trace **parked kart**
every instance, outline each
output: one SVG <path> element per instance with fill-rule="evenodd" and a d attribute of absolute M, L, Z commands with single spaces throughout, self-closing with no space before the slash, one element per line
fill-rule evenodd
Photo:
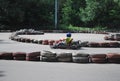
<path fill-rule="evenodd" d="M 103 38 L 106 40 L 113 40 L 120 41 L 120 33 L 111 33 L 107 35 Z"/>
<path fill-rule="evenodd" d="M 65 42 L 61 41 L 61 42 L 53 44 L 54 45 L 50 45 L 51 48 L 58 49 L 80 49 L 81 47 L 81 42 L 79 41 L 74 41 L 70 44 L 66 44 Z"/>

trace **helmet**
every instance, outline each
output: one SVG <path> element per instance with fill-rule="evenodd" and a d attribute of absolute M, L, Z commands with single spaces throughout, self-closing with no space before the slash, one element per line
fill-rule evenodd
<path fill-rule="evenodd" d="M 71 37 L 71 33 L 67 33 L 66 35 L 67 37 Z"/>

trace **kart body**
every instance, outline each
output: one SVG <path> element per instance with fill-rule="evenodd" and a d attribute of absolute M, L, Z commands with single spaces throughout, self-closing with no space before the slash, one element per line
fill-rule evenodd
<path fill-rule="evenodd" d="M 65 42 L 61 41 L 61 42 L 53 44 L 54 45 L 50 45 L 51 48 L 58 49 L 80 49 L 81 48 L 81 44 L 80 41 L 74 41 L 70 44 L 68 44 Z"/>

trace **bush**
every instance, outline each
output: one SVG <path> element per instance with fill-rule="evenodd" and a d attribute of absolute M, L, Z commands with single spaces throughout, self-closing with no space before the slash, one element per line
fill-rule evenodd
<path fill-rule="evenodd" d="M 62 26 L 61 24 L 59 29 L 72 31 L 83 31 L 87 32 L 94 31 L 104 31 L 108 28 L 107 27 L 97 26 L 92 28 L 86 27 L 80 27 L 74 26 L 70 24 L 69 26 L 65 25 L 62 24 Z"/>

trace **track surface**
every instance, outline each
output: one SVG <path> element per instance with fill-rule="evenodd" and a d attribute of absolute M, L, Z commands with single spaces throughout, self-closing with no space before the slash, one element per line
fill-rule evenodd
<path fill-rule="evenodd" d="M 120 64 L 84 64 L 68 63 L 54 62 L 56 63 L 46 62 L 37 62 L 19 61 L 14 61 L 0 60 L 0 81 L 120 81 Z M 107 53 L 120 53 L 120 48 L 84 48 L 77 50 L 69 50 L 55 49 L 51 49 L 49 46 L 43 45 L 34 44 L 17 42 L 16 41 L 12 41 L 9 39 L 9 35 L 12 33 L 0 33 L 0 52 L 28 52 L 39 51 L 48 50 L 58 52 L 70 52 L 74 53 L 81 52 L 92 54 Z M 73 35 L 74 40 L 91 41 L 101 42 L 106 40 L 103 39 L 104 35 L 100 34 L 76 34 L 78 33 L 74 34 Z M 63 37 L 65 37 L 65 33 L 58 34 L 52 33 L 54 34 L 46 33 L 44 34 L 46 35 L 38 35 L 32 36 L 34 35 L 29 36 L 25 35 L 21 37 L 24 37 L 36 39 L 59 39 Z"/>

